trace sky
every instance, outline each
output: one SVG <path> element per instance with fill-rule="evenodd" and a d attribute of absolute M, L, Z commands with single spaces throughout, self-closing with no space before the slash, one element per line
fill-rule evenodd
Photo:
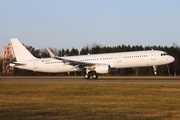
<path fill-rule="evenodd" d="M 8 45 L 11 38 L 17 38 L 24 44 L 32 46 L 37 49 L 43 49 L 47 47 L 61 49 L 69 49 L 76 48 L 80 50 L 87 45 L 98 44 L 105 46 L 129 45 L 156 46 L 172 46 L 174 42 L 180 47 L 180 0 L 0 0 L 0 46 Z M 0 49 L 0 57 L 2 54 L 2 49 Z"/>

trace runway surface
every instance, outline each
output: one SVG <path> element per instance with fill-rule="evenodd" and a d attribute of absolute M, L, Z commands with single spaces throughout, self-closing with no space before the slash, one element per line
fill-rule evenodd
<path fill-rule="evenodd" d="M 162 76 L 164 77 L 146 77 L 148 76 L 142 77 L 144 76 L 139 77 L 133 76 L 135 77 L 124 77 L 114 76 L 116 77 L 99 76 L 99 78 L 95 80 L 91 78 L 91 79 L 88 80 L 83 78 L 83 76 L 73 77 L 56 77 L 52 76 L 54 77 L 47 76 L 49 77 L 34 77 L 30 76 L 22 77 L 13 77 L 1 76 L 0 78 L 0 82 L 180 82 L 180 76 L 176 77 Z"/>

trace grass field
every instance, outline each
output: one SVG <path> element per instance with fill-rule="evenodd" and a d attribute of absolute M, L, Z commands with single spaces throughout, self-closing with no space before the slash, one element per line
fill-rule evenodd
<path fill-rule="evenodd" d="M 180 83 L 175 82 L 173 83 L 168 82 L 156 83 L 151 82 L 149 83 L 145 82 L 140 83 L 118 82 L 77 82 L 0 82 L 0 120 L 4 120 L 9 119 L 9 120 L 40 119 L 79 119 L 85 120 L 92 119 L 100 119 L 107 120 L 111 119 L 126 120 L 178 120 L 180 119 Z"/>

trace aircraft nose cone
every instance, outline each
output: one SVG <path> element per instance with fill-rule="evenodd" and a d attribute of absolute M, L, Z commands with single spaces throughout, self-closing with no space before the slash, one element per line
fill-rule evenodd
<path fill-rule="evenodd" d="M 175 58 L 172 56 L 170 56 L 168 60 L 170 63 L 174 62 Z"/>

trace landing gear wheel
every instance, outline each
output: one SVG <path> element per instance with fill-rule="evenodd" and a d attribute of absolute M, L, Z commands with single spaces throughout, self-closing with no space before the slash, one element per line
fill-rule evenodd
<path fill-rule="evenodd" d="M 90 75 L 86 74 L 84 76 L 85 79 L 89 79 L 90 77 Z"/>
<path fill-rule="evenodd" d="M 98 77 L 98 75 L 97 74 L 93 74 L 92 77 L 93 79 L 97 79 Z"/>

